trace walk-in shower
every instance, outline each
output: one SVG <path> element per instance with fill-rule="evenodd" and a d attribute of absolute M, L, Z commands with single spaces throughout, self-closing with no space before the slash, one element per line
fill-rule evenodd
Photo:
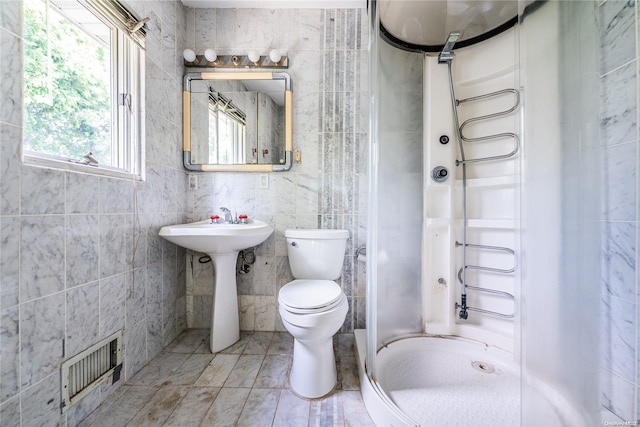
<path fill-rule="evenodd" d="M 455 1 L 419 2 L 385 1 L 370 3 L 370 70 L 371 106 L 367 280 L 367 329 L 356 331 L 363 398 L 377 425 L 573 426 L 598 424 L 598 297 L 599 289 L 597 213 L 598 103 L 594 2 L 489 2 Z"/>

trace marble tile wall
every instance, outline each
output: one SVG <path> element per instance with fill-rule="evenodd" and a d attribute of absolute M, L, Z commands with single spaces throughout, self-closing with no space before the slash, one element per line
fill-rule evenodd
<path fill-rule="evenodd" d="M 640 312 L 638 308 L 638 219 L 637 194 L 638 172 L 638 43 L 639 39 L 637 17 L 638 2 L 634 0 L 622 1 L 609 0 L 599 5 L 598 19 L 600 31 L 600 74 L 602 86 L 601 125 L 603 160 L 603 184 L 601 218 L 602 330 L 602 365 L 601 369 L 603 405 L 626 422 L 640 419 L 640 373 L 637 368 L 639 343 L 638 326 Z"/>
<path fill-rule="evenodd" d="M 284 231 L 289 228 L 346 228 L 350 235 L 341 284 L 349 300 L 350 310 L 342 329 L 345 333 L 364 326 L 365 318 L 364 289 L 358 286 L 355 250 L 365 244 L 367 182 L 368 76 L 368 30 L 365 10 L 343 9 L 284 9 L 278 10 L 256 9 L 187 9 L 187 46 L 201 53 L 207 48 L 213 48 L 221 54 L 245 54 L 250 48 L 265 54 L 274 47 L 286 51 L 289 57 L 289 73 L 292 77 L 294 113 L 293 149 L 301 151 L 302 163 L 294 164 L 290 172 L 269 174 L 269 189 L 259 188 L 259 174 L 231 173 L 200 174 L 199 188 L 193 195 L 193 220 L 204 219 L 224 205 L 235 212 L 247 214 L 270 223 L 275 229 L 274 235 L 256 249 L 256 261 L 249 274 L 237 276 L 242 330 L 265 331 L 284 330 L 278 315 L 276 305 L 278 289 L 292 279 L 287 260 Z M 197 292 L 212 292 L 198 286 L 187 290 L 188 324 L 204 326 L 200 322 L 210 316 L 211 298 Z M 194 277 L 201 277 L 202 265 L 194 262 Z"/>
<path fill-rule="evenodd" d="M 22 120 L 22 56 L 21 1 L 0 1 L 0 385 L 0 426 L 75 425 L 127 379 L 135 373 L 186 327 L 186 299 L 184 281 L 184 252 L 156 236 L 160 226 L 184 220 L 192 209 L 193 197 L 189 197 L 186 178 L 181 163 L 181 79 L 183 72 L 179 53 L 186 40 L 186 18 L 182 4 L 174 1 L 150 2 L 130 1 L 128 6 L 140 19 L 149 16 L 146 67 L 146 181 L 139 182 L 22 165 L 19 158 Z M 101 386 L 64 414 L 60 414 L 60 364 L 66 359 L 119 329 L 124 329 L 124 376 L 117 384 Z"/>

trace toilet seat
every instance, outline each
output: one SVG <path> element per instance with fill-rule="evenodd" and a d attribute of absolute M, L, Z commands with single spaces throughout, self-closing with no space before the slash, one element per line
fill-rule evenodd
<path fill-rule="evenodd" d="M 330 330 L 334 325 L 336 332 L 342 324 L 349 309 L 347 297 L 343 293 L 336 303 L 329 308 L 325 307 L 318 309 L 311 309 L 301 313 L 293 311 L 283 304 L 280 304 L 278 308 L 279 313 L 285 327 L 289 332 L 293 334 L 292 329 L 299 332 L 293 335 L 298 339 L 302 339 L 299 333 L 302 328 L 308 331 L 304 334 L 313 336 L 317 333 L 325 333 L 327 326 Z M 303 311 L 299 309 L 296 311 Z"/>
<path fill-rule="evenodd" d="M 341 287 L 335 282 L 328 280 L 317 280 L 297 279 L 283 286 L 279 292 L 278 300 L 281 306 L 290 312 L 300 314 L 310 314 L 330 310 L 341 303 L 343 294 Z"/>

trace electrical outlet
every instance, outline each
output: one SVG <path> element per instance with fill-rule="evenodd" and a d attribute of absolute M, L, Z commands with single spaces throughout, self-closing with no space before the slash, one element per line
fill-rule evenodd
<path fill-rule="evenodd" d="M 259 188 L 262 189 L 268 189 L 269 187 L 269 175 L 267 174 L 260 174 L 259 179 L 260 179 Z"/>
<path fill-rule="evenodd" d="M 198 175 L 196 174 L 188 174 L 189 191 L 190 190 L 197 190 L 198 188 Z"/>

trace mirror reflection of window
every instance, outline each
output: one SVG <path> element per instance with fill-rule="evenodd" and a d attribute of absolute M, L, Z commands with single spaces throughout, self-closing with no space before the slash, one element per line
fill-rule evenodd
<path fill-rule="evenodd" d="M 216 164 L 239 164 L 243 163 L 246 155 L 246 147 L 245 149 L 247 116 L 245 112 L 230 98 L 221 93 L 217 93 L 212 91 L 209 95 L 209 162 Z"/>

